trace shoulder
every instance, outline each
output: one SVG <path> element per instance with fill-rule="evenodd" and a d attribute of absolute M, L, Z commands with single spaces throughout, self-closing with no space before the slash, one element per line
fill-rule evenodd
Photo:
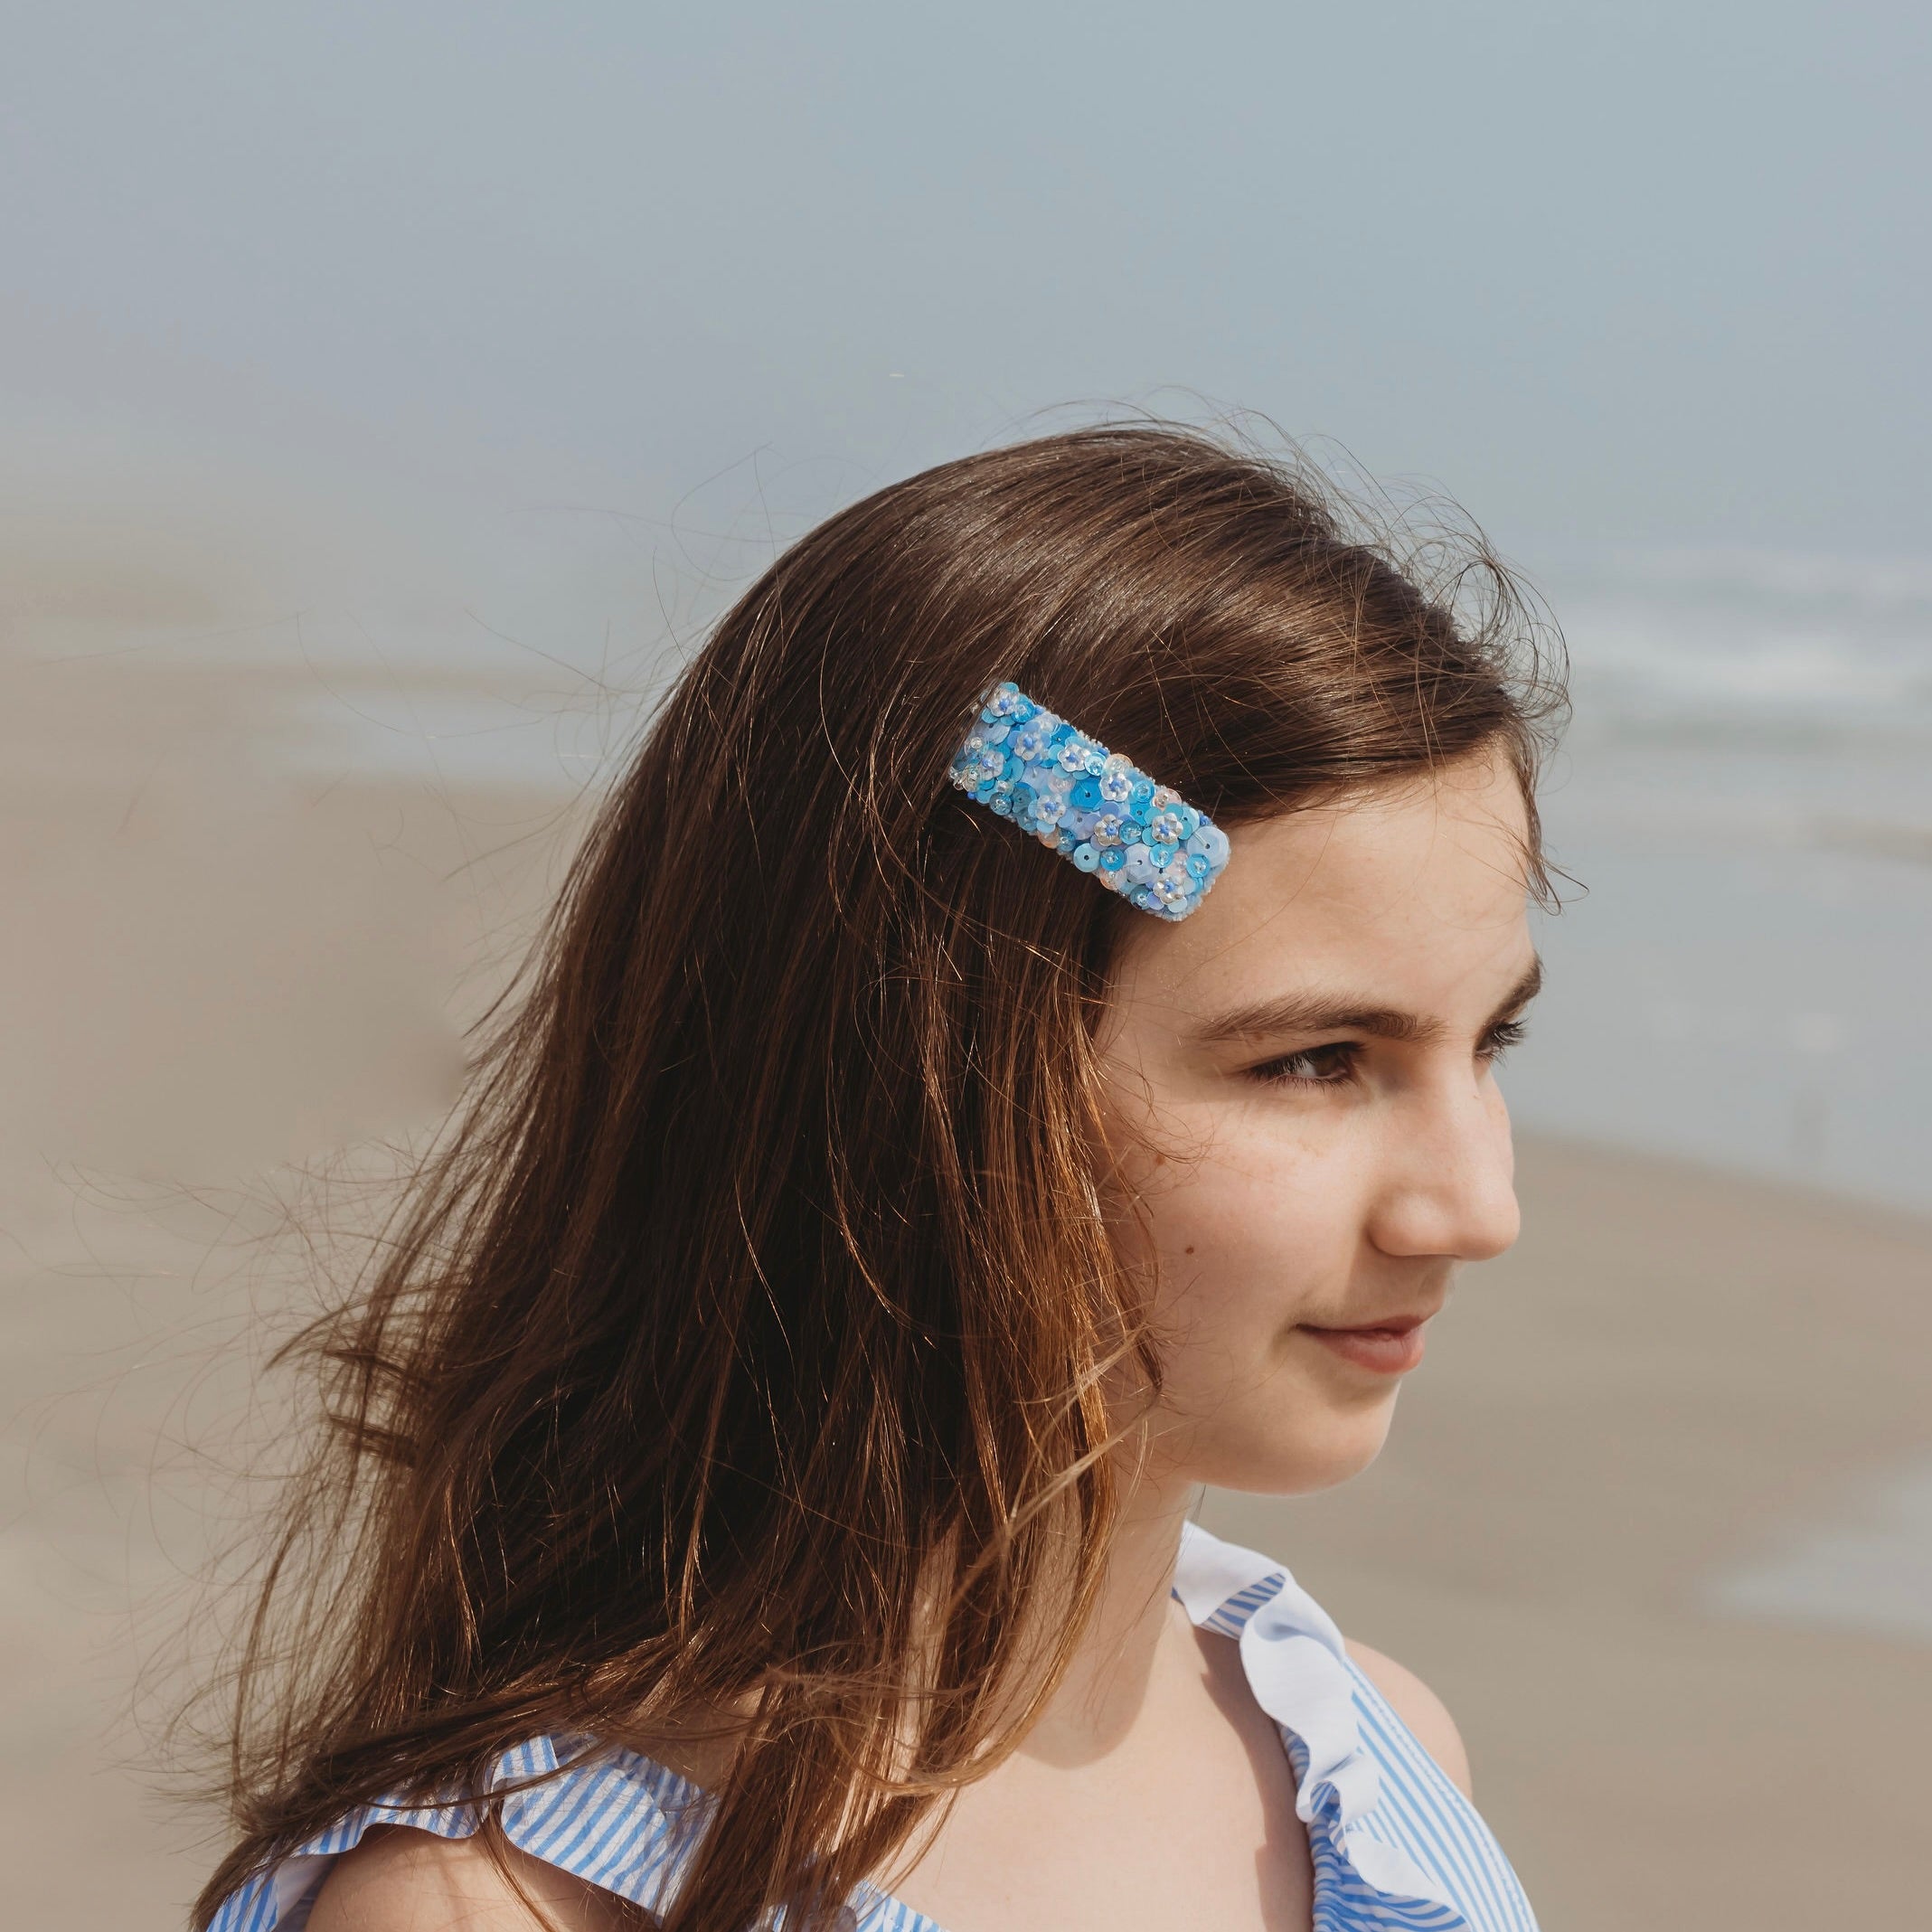
<path fill-rule="evenodd" d="M 547 1923 L 560 1932 L 610 1932 L 650 1923 L 617 1898 L 505 1844 L 500 1861 L 478 1838 L 448 1840 L 408 1826 L 373 1830 L 353 1849 L 337 1859 L 321 1889 L 306 1925 L 307 1932 L 527 1932 Z"/>
<path fill-rule="evenodd" d="M 1428 1685 L 1402 1664 L 1351 1638 L 1345 1642 L 1348 1654 L 1450 1779 L 1466 1796 L 1473 1795 L 1467 1754 L 1456 1727 L 1447 1707 Z"/>

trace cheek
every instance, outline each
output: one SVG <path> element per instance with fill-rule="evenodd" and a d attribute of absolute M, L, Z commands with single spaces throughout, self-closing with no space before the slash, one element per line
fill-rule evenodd
<path fill-rule="evenodd" d="M 1164 1371 L 1153 1468 L 1188 1481 L 1274 1494 L 1308 1494 L 1345 1480 L 1372 1461 L 1386 1434 L 1392 1390 L 1338 1385 L 1318 1344 L 1294 1332 L 1299 1322 L 1328 1316 L 1344 1304 L 1362 1253 L 1364 1150 L 1348 1136 L 1288 1132 L 1279 1121 L 1229 1138 L 1198 1160 L 1146 1164 L 1140 1253 L 1155 1266 L 1152 1306 Z"/>
<path fill-rule="evenodd" d="M 1155 1261 L 1154 1307 L 1163 1325 L 1182 1349 L 1224 1340 L 1248 1352 L 1268 1335 L 1292 1327 L 1350 1265 L 1357 1245 L 1358 1220 L 1345 1148 L 1322 1145 L 1263 1121 L 1222 1130 L 1197 1158 L 1152 1158 L 1143 1165 L 1143 1201 L 1147 1224 L 1138 1244 Z"/>

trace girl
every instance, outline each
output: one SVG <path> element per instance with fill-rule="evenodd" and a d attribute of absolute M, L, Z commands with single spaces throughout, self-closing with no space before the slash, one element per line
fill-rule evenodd
<path fill-rule="evenodd" d="M 1371 1462 L 1458 1261 L 1496 1255 L 1516 1233 L 1507 1118 L 1491 1073 L 1537 983 L 1525 900 L 1542 887 L 1532 782 L 1555 703 L 1511 581 L 1476 544 L 1409 575 L 1299 471 L 1185 431 L 1136 424 L 1061 435 L 953 463 L 888 488 L 823 524 L 765 573 L 682 675 L 578 859 L 513 1010 L 363 1292 L 321 1332 L 334 1433 L 297 1497 L 240 1669 L 233 1794 L 241 1832 L 194 1918 L 213 1932 L 505 1932 L 527 1927 L 973 1932 L 1532 1927 L 1512 1871 L 1473 1807 L 1455 1727 L 1417 1679 L 1343 1636 L 1281 1565 L 1190 1523 L 1200 1484 L 1291 1495 L 1341 1482 Z"/>

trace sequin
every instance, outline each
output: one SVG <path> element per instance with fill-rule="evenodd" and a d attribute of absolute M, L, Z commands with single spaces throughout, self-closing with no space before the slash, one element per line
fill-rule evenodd
<path fill-rule="evenodd" d="M 1154 782 L 1124 754 L 1110 751 L 1004 681 L 986 693 L 950 768 L 951 782 L 968 796 L 1014 823 L 1141 909 L 1172 920 L 1183 917 L 1196 907 L 1228 862 L 1228 836 L 1172 788 Z"/>

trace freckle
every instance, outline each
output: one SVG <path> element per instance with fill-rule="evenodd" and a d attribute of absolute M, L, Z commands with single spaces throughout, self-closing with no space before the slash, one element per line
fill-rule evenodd
<path fill-rule="evenodd" d="M 1153 1159 L 1155 1165 L 1166 1164 L 1167 1157 L 1164 1153 L 1156 1151 L 1154 1154 Z"/>
<path fill-rule="evenodd" d="M 1191 1256 L 1195 1250 L 1193 1245 L 1190 1245 L 1185 1248 L 1184 1252 Z"/>

